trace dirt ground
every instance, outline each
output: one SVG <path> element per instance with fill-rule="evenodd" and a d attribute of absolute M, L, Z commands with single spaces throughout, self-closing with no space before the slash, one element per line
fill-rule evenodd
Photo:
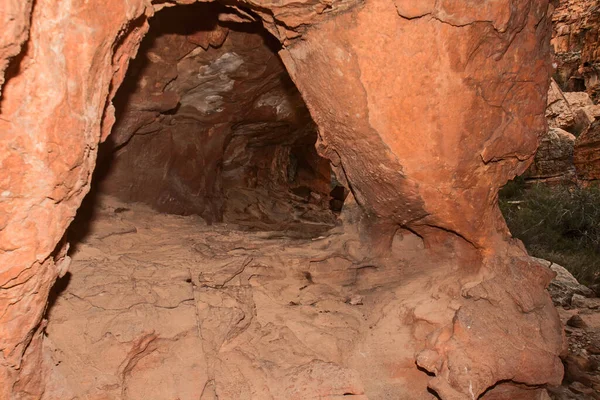
<path fill-rule="evenodd" d="M 355 235 L 336 228 L 323 235 L 308 237 L 300 230 L 284 232 L 250 231 L 231 224 L 207 225 L 200 217 L 160 214 L 141 204 L 125 204 L 110 197 L 101 197 L 84 236 L 72 249 L 70 272 L 60 281 L 48 314 L 47 336 L 45 342 L 46 362 L 54 366 L 45 399 L 275 399 L 396 398 L 421 400 L 435 397 L 426 388 L 428 376 L 414 365 L 416 338 L 424 336 L 431 325 L 426 318 L 441 318 L 448 313 L 445 302 L 436 302 L 427 290 L 435 279 L 423 257 L 426 252 L 418 236 L 397 234 L 393 245 L 402 259 L 370 259 L 368 250 Z M 421 321 L 416 314 L 427 315 Z"/>

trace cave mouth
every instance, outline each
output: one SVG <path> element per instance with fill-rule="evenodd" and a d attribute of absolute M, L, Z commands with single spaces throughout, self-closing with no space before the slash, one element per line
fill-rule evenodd
<path fill-rule="evenodd" d="M 337 179 L 328 160 L 319 156 L 315 148 L 317 129 L 300 95 L 277 55 L 278 46 L 257 23 L 231 23 L 225 7 L 210 3 L 163 9 L 150 22 L 150 28 L 114 100 L 116 122 L 109 137 L 100 147 L 91 188 L 69 229 L 69 271 L 54 284 L 46 311 L 44 346 L 50 367 L 45 398 L 201 399 L 216 398 L 247 398 L 237 358 L 224 354 L 227 343 L 252 331 L 265 338 L 279 330 L 285 338 L 284 349 L 302 349 L 281 355 L 278 343 L 243 346 L 232 353 L 254 353 L 265 360 L 249 369 L 251 374 L 261 374 L 265 366 L 279 363 L 344 377 L 336 396 L 359 386 L 357 378 L 341 365 L 317 361 L 304 366 L 316 354 L 300 340 L 287 337 L 290 328 L 261 319 L 267 313 L 282 323 L 294 312 L 297 320 L 311 319 L 327 347 L 338 343 L 318 318 L 325 313 L 335 314 L 333 326 L 345 326 L 340 338 L 357 333 L 345 322 L 355 311 L 349 303 L 358 274 L 347 260 L 330 255 L 343 251 L 346 241 L 330 244 L 347 191 Z M 328 390 L 309 382 L 302 384 L 316 394 Z M 333 308 L 317 304 L 336 298 Z M 346 270 L 341 279 L 337 276 L 339 268 Z M 291 398 L 285 393 L 273 398 Z M 231 384 L 232 377 L 243 384 Z M 230 393 L 232 387 L 244 392 Z"/>
<path fill-rule="evenodd" d="M 277 54 L 280 44 L 256 21 L 244 21 L 252 16 L 215 3 L 197 3 L 160 10 L 150 21 L 150 28 L 114 99 L 116 121 L 107 140 L 100 146 L 92 191 L 82 206 L 72 231 L 93 213 L 94 197 L 108 195 L 128 203 L 143 203 L 162 213 L 200 216 L 209 224 L 223 222 L 248 230 L 287 230 L 318 235 L 334 226 L 348 191 L 339 184 L 328 160 L 316 152 L 317 129 L 301 96 Z"/>

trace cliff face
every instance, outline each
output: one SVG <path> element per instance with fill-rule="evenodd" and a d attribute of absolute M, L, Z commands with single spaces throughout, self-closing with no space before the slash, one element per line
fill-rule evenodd
<path fill-rule="evenodd" d="M 579 180 L 586 182 L 598 179 L 598 159 L 594 156 L 599 150 L 596 138 L 596 122 L 600 116 L 600 107 L 598 103 L 600 91 L 600 5 L 595 0 L 562 0 L 554 2 L 555 8 L 552 15 L 552 36 L 551 43 L 554 51 L 553 62 L 555 83 L 550 86 L 546 115 L 551 128 L 550 133 L 543 138 L 540 151 L 536 155 L 534 163 L 525 176 L 531 179 L 554 180 Z"/>
<path fill-rule="evenodd" d="M 552 43 L 555 54 L 556 78 L 564 91 L 587 91 L 597 104 L 600 94 L 599 80 L 600 64 L 600 7 L 596 0 L 560 0 L 557 5 L 552 17 L 553 26 Z"/>
<path fill-rule="evenodd" d="M 428 385 L 444 399 L 472 399 L 502 380 L 497 392 L 520 392 L 529 390 L 510 381 L 532 386 L 560 382 L 562 339 L 558 318 L 545 288 L 552 274 L 512 241 L 496 204 L 498 188 L 528 166 L 546 125 L 544 115 L 550 68 L 550 17 L 546 0 L 495 0 L 482 4 L 473 0 L 412 2 L 401 0 L 346 1 L 240 2 L 219 13 L 220 20 L 259 20 L 282 46 L 279 55 L 318 127 L 317 152 L 331 161 L 336 176 L 350 188 L 363 214 L 356 222 L 372 257 L 393 253 L 392 236 L 401 228 L 423 239 L 429 259 L 455 260 L 440 282 L 424 291 L 435 312 L 417 312 L 404 323 L 424 327 L 415 330 L 416 363 L 430 374 Z M 211 107 L 220 108 L 206 96 L 191 100 L 175 88 L 186 81 L 161 82 L 161 94 L 142 92 L 130 105 L 136 111 L 115 125 L 116 94 L 148 28 L 148 18 L 167 7 L 191 1 L 162 1 L 36 0 L 33 10 L 28 2 L 10 1 L 2 6 L 11 28 L 0 35 L 0 70 L 3 74 L 0 122 L 0 318 L 0 398 L 39 398 L 44 386 L 44 375 L 40 373 L 45 310 L 51 285 L 70 265 L 64 233 L 89 189 L 99 143 L 108 138 L 114 125 L 114 142 L 123 144 L 131 133 L 148 126 L 146 118 L 178 110 L 170 119 L 189 111 L 196 117 Z M 201 116 L 211 127 L 199 132 L 190 155 L 222 140 L 220 127 L 253 122 L 251 112 L 226 121 Z M 252 39 L 224 39 L 217 34 L 197 37 L 200 47 L 221 44 L 221 53 L 233 44 L 252 49 Z M 293 126 L 292 120 L 305 118 L 305 112 L 296 106 L 297 115 L 280 121 L 265 99 L 271 119 Z M 121 129 L 137 118 L 144 119 L 137 129 Z M 167 44 L 186 47 L 190 41 L 178 38 Z M 212 190 L 210 185 L 199 185 L 198 196 Z M 177 68 L 198 59 L 176 59 Z M 166 130 L 166 117 L 154 126 Z M 275 59 L 271 61 L 271 73 L 278 73 Z M 420 374 L 413 361 L 411 373 Z"/>
<path fill-rule="evenodd" d="M 598 179 L 599 159 L 593 155 L 599 151 L 596 135 L 597 122 L 600 117 L 600 106 L 594 103 L 586 92 L 563 92 L 553 79 L 548 92 L 548 103 L 546 114 L 549 130 L 542 138 L 533 163 L 523 176 L 527 179 L 554 182 L 576 181 L 587 182 Z"/>

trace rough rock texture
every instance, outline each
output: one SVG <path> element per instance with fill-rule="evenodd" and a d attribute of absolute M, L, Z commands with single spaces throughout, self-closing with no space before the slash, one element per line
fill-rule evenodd
<path fill-rule="evenodd" d="M 563 355 L 563 361 L 565 365 L 565 377 L 561 386 L 549 388 L 550 396 L 553 400 L 595 400 L 600 399 L 600 299 L 596 298 L 592 290 L 578 283 L 576 279 L 566 270 L 560 266 L 544 260 L 539 260 L 557 273 L 556 278 L 551 282 L 549 290 L 553 300 L 556 305 L 566 332 L 568 343 L 568 349 Z"/>
<path fill-rule="evenodd" d="M 533 55 L 547 52 L 547 32 L 536 28 L 546 21 L 547 3 L 519 1 L 510 10 L 497 1 L 487 8 L 470 7 L 471 2 L 425 3 L 416 11 L 405 1 L 393 3 L 373 1 L 357 11 L 323 23 L 303 36 L 303 40 L 282 51 L 283 60 L 304 97 L 319 128 L 320 136 L 319 148 L 334 164 L 342 166 L 358 202 L 372 214 L 397 223 L 406 224 L 425 235 L 432 226 L 456 233 L 478 246 L 487 247 L 497 240 L 497 232 L 506 228 L 496 204 L 497 192 L 488 187 L 500 186 L 515 173 L 525 170 L 537 145 L 537 139 L 545 130 L 544 112 L 548 78 L 547 60 Z M 399 35 L 415 39 L 407 43 L 398 44 Z M 435 162 L 425 165 L 422 160 L 425 153 Z M 422 51 L 422 43 L 430 43 L 427 53 Z M 357 149 L 365 149 L 359 160 Z M 538 102 L 524 101 L 535 97 Z"/>
<path fill-rule="evenodd" d="M 100 156 L 99 168 L 104 171 L 100 185 L 103 192 L 112 193 L 127 201 L 144 201 L 163 212 L 202 215 L 208 222 L 253 218 L 275 228 L 289 222 L 297 215 L 314 220 L 333 221 L 334 215 L 328 212 L 331 187 L 331 173 L 328 161 L 319 157 L 314 147 L 316 128 L 298 92 L 272 47 L 280 47 L 256 24 L 227 28 L 218 23 L 218 14 L 227 9 L 211 4 L 198 4 L 193 6 L 171 8 L 159 13 L 151 22 L 151 28 L 115 99 L 117 122 Z"/>
<path fill-rule="evenodd" d="M 552 79 L 548 94 L 548 104 L 546 110 L 546 116 L 549 127 L 559 128 L 567 131 L 577 136 L 584 132 L 595 119 L 600 116 L 600 106 L 594 105 L 588 94 L 584 92 L 563 92 L 555 81 Z"/>
<path fill-rule="evenodd" d="M 286 0 L 281 2 L 244 1 L 219 19 L 258 20 L 284 45 L 280 54 L 319 128 L 318 150 L 334 164 L 338 178 L 352 190 L 356 203 L 369 217 L 345 220 L 361 226 L 361 240 L 372 258 L 387 254 L 400 265 L 397 252 L 422 251 L 409 270 L 432 268 L 437 278 L 430 281 L 402 281 L 397 292 L 388 289 L 388 295 L 402 303 L 426 289 L 433 304 L 415 308 L 408 318 L 418 340 L 404 364 L 386 365 L 411 386 L 421 379 L 443 399 L 474 399 L 501 380 L 498 390 L 532 392 L 510 382 L 533 386 L 560 382 L 562 338 L 558 317 L 545 288 L 553 275 L 527 256 L 523 248 L 508 239 L 508 232 L 496 203 L 498 187 L 528 167 L 545 127 L 544 114 L 548 84 L 550 23 L 547 0 L 494 0 L 485 3 L 469 0 L 415 2 L 383 0 L 324 2 Z M 41 368 L 43 319 L 50 286 L 70 266 L 63 235 L 89 187 L 99 141 L 109 135 L 115 119 L 111 102 L 148 27 L 147 17 L 171 3 L 136 0 L 101 1 L 97 0 L 37 0 L 31 12 L 19 2 L 8 2 L 8 12 L 31 23 L 25 53 L 3 87 L 0 122 L 0 223 L 0 398 L 39 398 L 47 380 Z M 328 371 L 323 393 L 308 392 L 304 398 L 327 394 L 361 393 L 351 373 L 328 364 L 335 354 L 311 355 L 321 346 L 320 336 L 307 333 L 310 358 L 302 368 L 285 371 L 294 380 L 288 390 L 313 388 L 311 370 Z M 406 351 L 400 343 L 380 343 L 389 331 L 403 333 L 402 327 L 383 324 L 367 336 L 380 355 Z M 334 291 L 345 284 L 344 261 L 314 267 Z M 171 340 L 172 335 L 128 340 L 124 347 L 140 353 Z M 422 237 L 423 243 L 408 241 L 408 248 L 394 248 L 394 234 L 401 226 Z M 133 357 L 120 368 L 123 373 L 156 361 L 157 352 L 150 359 Z M 348 362 L 372 375 L 377 355 Z M 222 368 L 252 369 L 252 362 L 232 357 Z M 9 33 L 9 42 L 19 45 L 24 36 Z M 139 388 L 152 379 L 151 373 L 134 382 Z M 276 342 L 286 333 L 276 333 L 261 339 Z M 266 376 L 276 391 L 279 375 Z M 0 66 L 14 55 L 2 52 Z M 339 329 L 354 329 L 353 319 Z M 433 376 L 416 369 L 415 362 Z M 264 385 L 249 390 L 268 390 Z M 189 347 L 189 342 L 172 345 Z"/>
<path fill-rule="evenodd" d="M 575 116 L 573 111 L 563 92 L 555 81 L 551 80 L 548 96 L 548 102 L 545 115 L 546 115 L 548 126 L 552 128 L 558 128 L 569 131 L 573 129 L 576 125 Z"/>
<path fill-rule="evenodd" d="M 575 175 L 575 168 L 573 162 L 573 158 L 574 146 L 576 139 L 574 135 L 559 128 L 549 128 L 548 133 L 541 139 L 534 161 L 524 176 L 529 179 L 544 180 L 561 179 L 559 180 L 572 179 Z"/>
<path fill-rule="evenodd" d="M 596 0 L 559 0 L 552 17 L 553 25 L 552 43 L 555 54 L 556 77 L 562 88 L 566 91 L 581 91 L 586 90 L 597 101 L 600 94 L 599 88 L 600 58 L 600 7 Z"/>
<path fill-rule="evenodd" d="M 447 269 L 459 273 L 464 254 L 440 256 L 435 249 L 424 249 L 422 240 L 407 230 L 394 236 L 394 256 L 383 258 L 374 255 L 354 233 L 336 230 L 326 237 L 307 239 L 287 237 L 275 232 L 250 233 L 238 231 L 236 225 L 207 225 L 200 218 L 159 214 L 145 206 L 100 197 L 87 238 L 76 246 L 69 276 L 61 282 L 49 314 L 44 362 L 53 369 L 43 400 L 82 398 L 124 399 L 348 399 L 435 399 L 427 390 L 429 377 L 415 367 L 414 356 L 432 336 L 437 338 L 436 326 L 454 321 L 456 330 L 471 329 L 477 339 L 486 342 L 492 338 L 511 346 L 522 340 L 507 324 L 501 329 L 485 317 L 481 319 L 453 293 L 460 291 L 460 279 L 446 280 Z M 501 385 L 483 398 L 487 399 L 532 399 L 540 389 Z M 556 320 L 542 323 L 544 331 L 551 331 Z"/>
<path fill-rule="evenodd" d="M 33 0 L 8 0 L 0 4 L 0 23 L 3 28 L 0 34 L 0 100 L 2 93 L 2 87 L 6 79 L 18 73 L 18 67 L 20 60 L 19 54 L 22 52 L 22 46 L 28 37 L 30 26 L 29 16 L 31 12 Z M 12 61 L 14 69 L 6 71 Z"/>
<path fill-rule="evenodd" d="M 576 181 L 577 177 L 584 179 L 594 179 L 588 177 L 589 171 L 595 169 L 594 143 L 584 145 L 576 151 L 582 153 L 577 156 L 577 166 L 574 162 L 576 136 L 581 137 L 580 142 L 588 143 L 590 134 L 587 133 L 591 126 L 600 116 L 600 106 L 594 104 L 586 92 L 563 92 L 555 81 L 551 80 L 548 96 L 548 104 L 546 110 L 546 116 L 549 127 L 548 132 L 542 137 L 533 163 L 523 176 L 528 179 L 548 182 L 561 181 Z"/>
<path fill-rule="evenodd" d="M 538 261 L 546 266 L 557 274 L 550 284 L 548 290 L 554 302 L 557 306 L 570 306 L 573 295 L 580 295 L 588 297 L 594 297 L 594 292 L 589 288 L 579 283 L 575 277 L 563 267 L 549 261 L 537 258 Z"/>
<path fill-rule="evenodd" d="M 425 287 L 434 277 L 414 273 L 408 260 L 387 263 L 369 258 L 357 237 L 337 233 L 312 240 L 287 238 L 279 234 L 239 232 L 235 226 L 207 226 L 200 218 L 162 215 L 136 204 L 128 205 L 108 198 L 100 200 L 99 212 L 90 229 L 90 234 L 73 255 L 70 280 L 51 309 L 46 343 L 46 363 L 56 366 L 44 399 L 92 398 L 117 399 L 307 399 L 344 397 L 423 399 L 434 397 L 427 393 L 427 376 L 415 370 L 413 354 L 417 343 L 410 322 L 416 305 L 430 311 L 435 303 L 444 308 L 448 305 L 434 300 L 426 290 L 420 296 L 407 296 L 400 293 Z M 418 255 L 412 245 L 422 246 L 421 240 L 413 235 L 397 238 L 406 258 Z M 432 328 L 424 323 L 420 336 Z"/>
<path fill-rule="evenodd" d="M 578 137 L 575 143 L 574 160 L 575 165 L 579 179 L 587 181 L 600 179 L 600 119 L 598 119 L 593 122 L 586 131 Z"/>

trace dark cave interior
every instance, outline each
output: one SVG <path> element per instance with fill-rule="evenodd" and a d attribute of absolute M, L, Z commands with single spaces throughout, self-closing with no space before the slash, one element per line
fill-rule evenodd
<path fill-rule="evenodd" d="M 150 28 L 115 97 L 116 123 L 107 141 L 100 146 L 92 190 L 80 210 L 72 231 L 93 215 L 94 196 L 108 194 L 127 202 L 142 202 L 161 212 L 182 215 L 198 214 L 208 223 L 222 222 L 235 224 L 244 229 L 273 230 L 304 229 L 321 232 L 334 226 L 348 190 L 338 182 L 329 162 L 316 152 L 317 129 L 303 100 L 277 54 L 280 44 L 257 22 L 238 22 L 229 9 L 217 4 L 197 4 L 161 10 L 150 21 Z"/>

